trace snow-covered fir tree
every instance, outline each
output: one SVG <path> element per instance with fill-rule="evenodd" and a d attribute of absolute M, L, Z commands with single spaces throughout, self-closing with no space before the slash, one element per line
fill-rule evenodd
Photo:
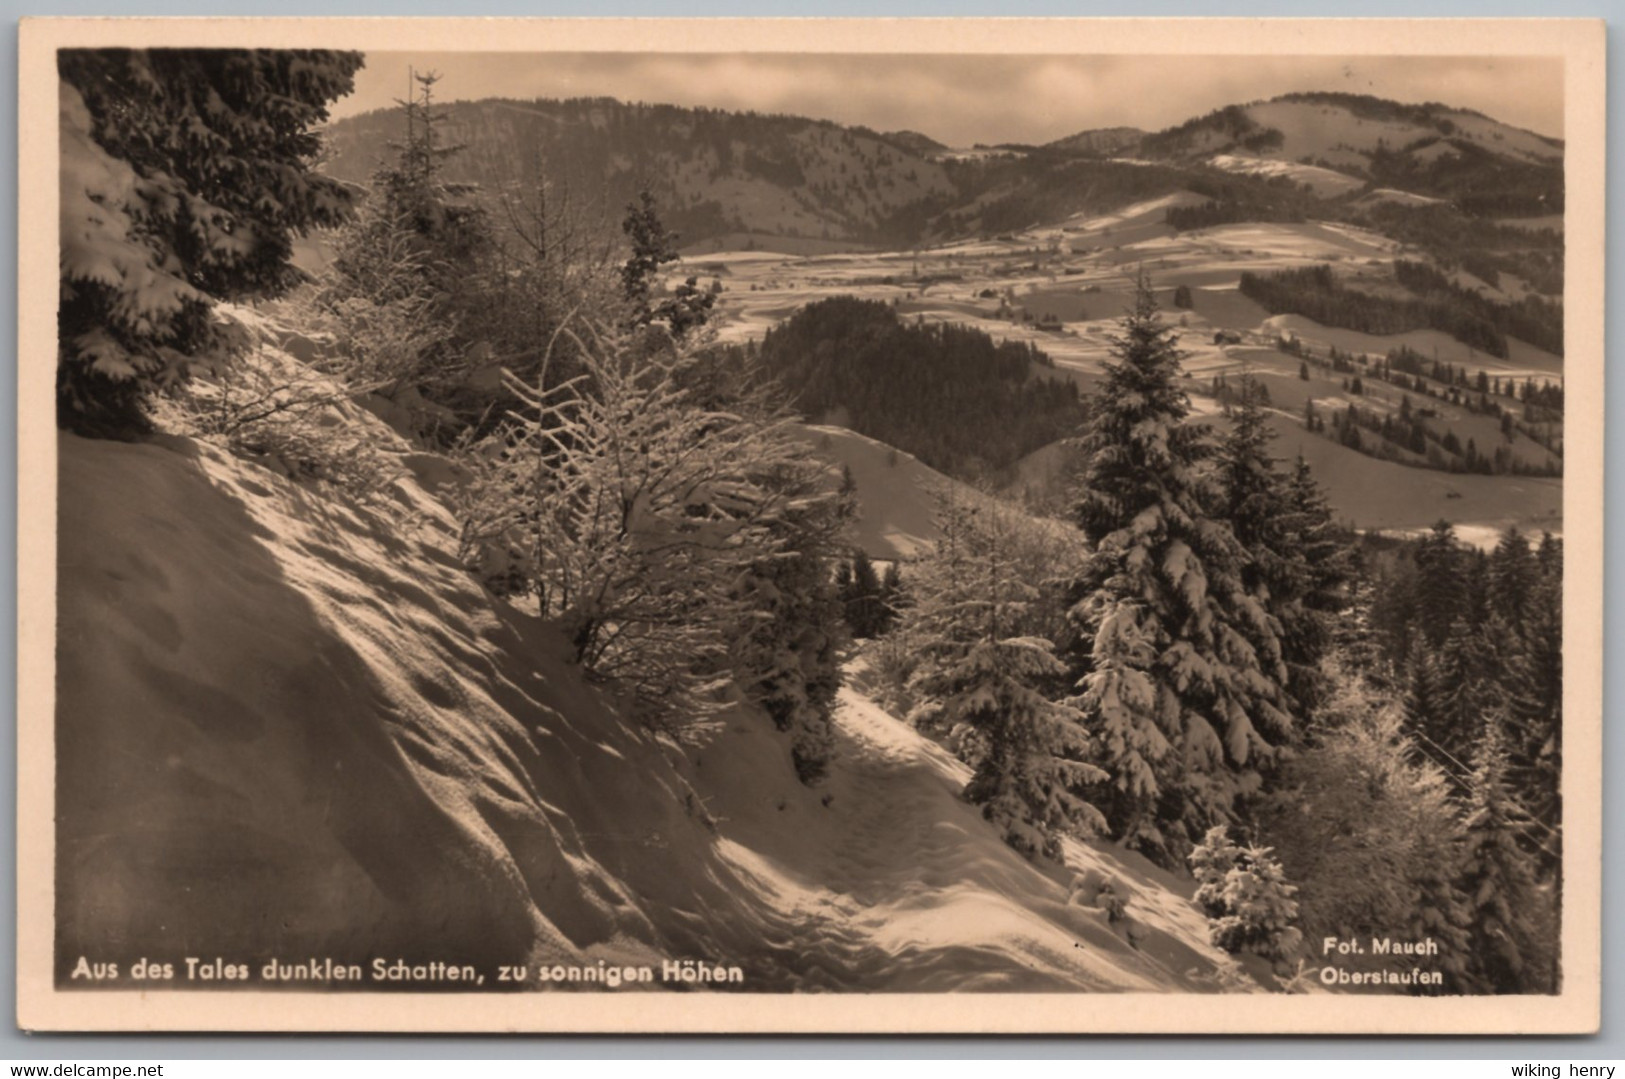
<path fill-rule="evenodd" d="M 450 426 L 449 435 L 486 413 L 498 413 L 494 391 L 470 392 L 470 375 L 493 360 L 491 342 L 505 322 L 507 268 L 501 261 L 496 231 L 473 186 L 445 180 L 445 164 L 463 147 L 445 142 L 438 130 L 446 116 L 433 106 L 432 90 L 439 76 L 415 73 L 416 96 L 401 103 L 402 139 L 390 143 L 397 155 L 374 172 L 370 194 L 353 221 L 333 236 L 333 263 L 321 277 L 314 301 L 341 343 L 349 377 L 394 402 L 416 433 L 426 435 Z M 509 364 L 519 368 L 519 356 L 504 355 Z"/>
<path fill-rule="evenodd" d="M 1536 887 L 1535 862 L 1529 848 L 1539 840 L 1531 834 L 1531 821 L 1509 786 L 1507 748 L 1499 724 L 1489 724 L 1475 754 L 1466 809 L 1464 846 L 1458 885 L 1469 906 L 1470 968 L 1484 990 L 1502 993 L 1555 991 L 1549 953 L 1554 917 L 1551 890 Z"/>
<path fill-rule="evenodd" d="M 1252 794 L 1294 724 L 1286 706 L 1279 623 L 1242 578 L 1248 554 L 1215 510 L 1222 500 L 1212 465 L 1214 445 L 1206 428 L 1189 422 L 1175 331 L 1161 320 L 1148 281 L 1141 276 L 1134 310 L 1125 318 L 1082 441 L 1089 458 L 1075 516 L 1093 546 L 1073 584 L 1073 617 L 1083 644 L 1081 694 L 1076 700 L 1101 745 L 1100 764 L 1114 776 L 1106 813 L 1117 833 L 1173 861 L 1213 823 L 1229 818 L 1239 796 Z"/>
<path fill-rule="evenodd" d="M 1280 625 L 1279 642 L 1288 673 L 1286 684 L 1295 713 L 1308 713 L 1324 691 L 1316 668 L 1330 641 L 1329 613 L 1341 607 L 1345 547 L 1333 533 L 1330 507 L 1301 456 L 1290 474 L 1284 473 L 1268 450 L 1274 438 L 1263 407 L 1263 391 L 1254 378 L 1242 378 L 1229 411 L 1233 426 L 1219 448 L 1217 458 L 1223 501 L 1219 510 L 1247 554 L 1241 576 L 1250 594 L 1259 600 Z"/>
<path fill-rule="evenodd" d="M 1188 858 L 1198 886 L 1193 898 L 1208 917 L 1211 943 L 1231 953 L 1252 953 L 1274 960 L 1287 960 L 1299 950 L 1303 936 L 1294 924 L 1298 916 L 1297 887 L 1288 883 L 1282 866 L 1269 847 L 1242 847 L 1230 840 L 1228 827 L 1221 825 L 1211 828 Z"/>
<path fill-rule="evenodd" d="M 351 91 L 362 54 L 319 50 L 169 49 L 65 49 L 56 54 L 60 83 L 61 226 L 58 382 L 58 423 L 85 434 L 125 436 L 149 429 L 143 402 L 152 391 L 177 385 L 197 370 L 223 366 L 241 344 L 242 335 L 214 314 L 214 302 L 277 295 L 302 278 L 290 263 L 292 238 L 309 228 L 337 226 L 351 211 L 352 193 L 345 185 L 312 169 L 328 104 Z"/>
<path fill-rule="evenodd" d="M 1059 858 L 1062 834 L 1089 836 L 1103 831 L 1107 822 L 1085 797 L 1084 790 L 1107 779 L 1106 772 L 1086 762 L 1091 748 L 1081 712 L 1052 698 L 1050 687 L 1059 687 L 1067 669 L 1049 639 L 1029 632 L 1042 595 L 1030 561 L 1023 559 L 1023 527 L 1012 510 L 945 492 L 937 518 L 942 535 L 933 555 L 918 562 L 910 576 L 910 599 L 901 633 L 915 645 L 917 660 L 908 688 L 919 704 L 909 718 L 923 729 L 945 733 L 974 770 L 963 794 L 1001 831 L 1010 845 L 1029 857 Z"/>

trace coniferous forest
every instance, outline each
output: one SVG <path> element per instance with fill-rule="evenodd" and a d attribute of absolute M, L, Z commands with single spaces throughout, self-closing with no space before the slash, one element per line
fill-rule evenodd
<path fill-rule="evenodd" d="M 1076 382 L 1052 373 L 1054 363 L 1034 345 L 995 341 L 981 330 L 952 324 L 908 324 L 885 302 L 839 297 L 808 306 L 765 334 L 759 346 L 744 350 L 735 362 L 756 362 L 780 384 L 797 410 L 817 422 L 837 416 L 837 423 L 906 451 L 949 475 L 972 478 L 1004 471 L 1025 455 L 1075 432 L 1083 414 Z"/>

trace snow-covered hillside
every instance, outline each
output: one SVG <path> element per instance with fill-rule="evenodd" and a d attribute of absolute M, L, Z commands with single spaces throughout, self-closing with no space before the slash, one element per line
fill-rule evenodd
<path fill-rule="evenodd" d="M 1207 944 L 1205 924 L 1182 883 L 1117 850 L 1069 844 L 1067 870 L 1026 863 L 959 796 L 966 768 L 850 686 L 841 692 L 834 766 L 817 789 L 797 783 L 786 740 L 763 715 L 739 706 L 688 745 L 648 732 L 624 718 L 612 693 L 580 678 L 554 629 L 484 592 L 455 559 L 455 525 L 436 494 L 450 474 L 440 459 L 395 445 L 405 473 L 387 506 L 366 507 L 186 438 L 131 444 L 62 436 L 58 704 L 58 963 L 86 953 L 370 957 L 473 964 L 493 982 L 499 963 L 651 963 L 692 958 L 741 966 L 746 990 L 959 988 L 1098 991 L 1259 989 L 1257 976 Z M 1113 924 L 1092 899 L 1105 880 L 1128 902 L 1128 920 Z"/>

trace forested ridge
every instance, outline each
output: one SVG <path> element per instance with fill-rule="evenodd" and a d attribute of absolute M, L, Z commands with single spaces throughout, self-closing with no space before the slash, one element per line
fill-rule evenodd
<path fill-rule="evenodd" d="M 985 477 L 1006 469 L 1028 453 L 1074 433 L 1083 415 L 1076 383 L 1047 373 L 1054 363 L 1031 343 L 995 342 L 982 330 L 950 324 L 907 324 L 887 302 L 840 296 L 811 304 L 765 334 L 760 344 L 741 351 L 740 362 L 755 362 L 783 387 L 798 410 L 817 423 L 830 420 L 913 454 L 933 468 L 961 478 Z"/>
<path fill-rule="evenodd" d="M 1342 283 L 1329 265 L 1264 273 L 1242 272 L 1239 289 L 1270 312 L 1300 314 L 1327 326 L 1342 327 L 1373 335 L 1394 335 L 1417 329 L 1435 329 L 1500 359 L 1508 356 L 1507 336 L 1515 336 L 1557 355 L 1562 355 L 1562 307 L 1532 296 L 1509 305 L 1496 303 L 1469 289 L 1461 288 L 1427 264 L 1396 260 L 1394 267 L 1396 281 L 1407 288 L 1414 298 L 1400 299 L 1358 290 Z"/>
<path fill-rule="evenodd" d="M 886 134 L 802 117 L 618 101 L 610 98 L 463 101 L 446 107 L 448 140 L 467 149 L 447 163 L 448 178 L 500 193 L 544 169 L 582 205 L 609 219 L 644 187 L 661 199 L 668 225 L 690 242 L 743 233 L 901 245 L 1018 230 L 1083 211 L 1098 213 L 1181 188 L 1204 194 L 1216 204 L 1204 212 L 1185 207 L 1173 222 L 1182 228 L 1239 220 L 1300 220 L 1299 215 L 1377 223 L 1401 209 L 1421 218 L 1454 216 L 1471 220 L 1561 213 L 1563 202 L 1561 147 L 1530 135 L 1550 156 L 1517 157 L 1460 136 L 1436 106 L 1408 106 L 1350 95 L 1288 95 L 1280 99 L 1413 124 L 1418 137 L 1405 146 L 1381 144 L 1335 166 L 1376 188 L 1392 187 L 1444 200 L 1439 207 L 1352 206 L 1363 192 L 1332 199 L 1306 197 L 1290 180 L 1222 173 L 1199 159 L 1216 152 L 1274 153 L 1280 134 L 1251 120 L 1246 106 L 1231 106 L 1129 144 L 1121 132 L 1080 149 L 1066 141 L 965 160 L 943 155 L 941 145 L 913 133 Z M 330 170 L 345 179 L 364 182 L 388 154 L 392 119 L 387 109 L 332 124 Z M 1448 259 L 1507 248 L 1469 237 L 1450 252 L 1433 223 L 1411 232 L 1432 252 Z M 1114 152 L 1136 158 L 1133 163 L 1109 159 Z M 1493 130 L 1516 131 L 1480 117 Z"/>

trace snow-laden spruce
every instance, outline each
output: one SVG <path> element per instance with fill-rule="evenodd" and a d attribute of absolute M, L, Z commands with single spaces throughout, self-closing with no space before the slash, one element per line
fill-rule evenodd
<path fill-rule="evenodd" d="M 1082 793 L 1108 776 L 1087 760 L 1092 749 L 1081 711 L 1052 698 L 1052 690 L 1063 686 L 1066 668 L 1042 630 L 1044 597 L 1035 580 L 1040 568 L 1051 564 L 1056 538 L 1037 534 L 1041 526 L 1020 523 L 1013 511 L 989 501 L 972 503 L 948 490 L 942 493 L 937 517 L 942 536 L 931 555 L 915 565 L 909 584 L 910 604 L 903 614 L 903 635 L 915 643 L 917 664 L 907 686 L 918 702 L 909 719 L 923 729 L 944 732 L 975 771 L 963 794 L 1000 828 L 1010 845 L 1030 857 L 1059 858 L 1062 833 L 1091 836 L 1105 830 L 1106 821 Z"/>
<path fill-rule="evenodd" d="M 1238 797 L 1258 792 L 1261 774 L 1292 727 L 1283 690 L 1286 673 L 1279 637 L 1281 625 L 1241 576 L 1248 554 L 1216 511 L 1223 498 L 1208 428 L 1189 422 L 1175 331 L 1161 321 L 1148 281 L 1141 276 L 1134 309 L 1126 316 L 1082 442 L 1088 460 L 1075 513 L 1093 549 L 1074 580 L 1072 616 L 1083 645 L 1081 692 L 1076 701 L 1102 745 L 1098 762 L 1113 775 L 1112 795 L 1103 807 L 1116 832 L 1138 846 L 1173 856 L 1217 820 L 1227 820 Z"/>
<path fill-rule="evenodd" d="M 349 93 L 363 57 L 353 52 L 216 49 L 108 50 L 65 49 L 59 54 L 61 183 L 58 423 L 79 433 L 124 436 L 150 428 L 143 406 L 150 391 L 183 383 L 195 369 L 219 365 L 248 342 L 235 323 L 215 316 L 213 302 L 277 295 L 301 278 L 289 263 L 292 236 L 311 227 L 337 225 L 350 213 L 353 192 L 340 182 L 312 171 L 319 138 L 313 129 L 327 118 L 327 103 Z"/>
<path fill-rule="evenodd" d="M 1287 676 L 1283 684 L 1294 715 L 1310 713 L 1327 688 L 1317 668 L 1330 643 L 1329 613 L 1341 610 L 1347 569 L 1346 548 L 1334 533 L 1333 512 L 1301 456 L 1290 473 L 1284 472 L 1269 451 L 1275 436 L 1264 409 L 1269 392 L 1256 378 L 1244 375 L 1226 408 L 1232 426 L 1215 454 L 1221 495 L 1220 511 L 1246 554 L 1240 577 L 1248 593 L 1258 598 L 1277 621 L 1279 645 Z"/>
<path fill-rule="evenodd" d="M 1208 916 L 1212 943 L 1230 953 L 1250 952 L 1273 960 L 1288 960 L 1299 950 L 1303 936 L 1293 924 L 1298 915 L 1297 887 L 1288 883 L 1279 860 L 1268 847 L 1240 847 L 1229 838 L 1228 828 L 1222 825 L 1209 829 L 1202 843 L 1191 852 L 1189 862 L 1198 886 L 1194 898 Z"/>

